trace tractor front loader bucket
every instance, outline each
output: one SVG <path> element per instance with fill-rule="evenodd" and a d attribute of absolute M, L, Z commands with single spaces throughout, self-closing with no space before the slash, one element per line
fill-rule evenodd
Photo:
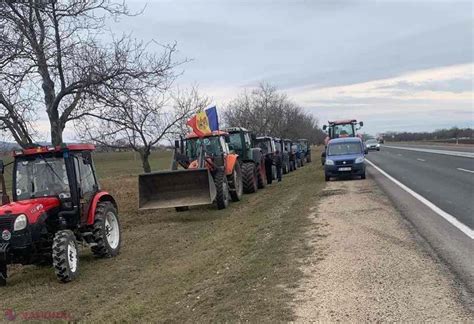
<path fill-rule="evenodd" d="M 188 169 L 180 170 L 162 171 L 139 175 L 139 209 L 143 210 L 190 206 L 212 204 L 216 196 L 216 189 L 213 178 L 208 169 L 203 168 L 197 169 Z"/>

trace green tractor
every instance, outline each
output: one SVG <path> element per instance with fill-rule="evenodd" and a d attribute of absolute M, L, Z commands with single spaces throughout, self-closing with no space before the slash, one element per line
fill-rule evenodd
<path fill-rule="evenodd" d="M 252 193 L 256 192 L 258 188 L 264 188 L 267 182 L 265 166 L 265 156 L 263 153 L 261 148 L 256 147 L 252 147 L 252 133 L 247 129 L 240 127 L 230 127 L 223 129 L 229 134 L 230 138 L 229 149 L 238 155 L 238 160 L 241 166 L 244 193 Z"/>
<path fill-rule="evenodd" d="M 309 141 L 306 139 L 299 139 L 298 141 L 301 145 L 302 152 L 303 158 L 308 163 L 312 162 L 311 161 L 311 147 Z"/>

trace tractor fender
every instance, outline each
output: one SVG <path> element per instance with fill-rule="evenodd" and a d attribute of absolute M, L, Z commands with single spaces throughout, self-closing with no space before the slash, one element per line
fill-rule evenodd
<path fill-rule="evenodd" d="M 112 203 L 118 212 L 118 207 L 116 202 L 114 198 L 108 192 L 104 191 L 99 191 L 94 197 L 91 203 L 88 213 L 87 221 L 87 225 L 93 225 L 95 220 L 95 214 L 97 206 L 99 202 L 108 201 Z"/>
<path fill-rule="evenodd" d="M 225 174 L 227 175 L 231 175 L 234 169 L 235 164 L 238 163 L 238 155 L 236 154 L 228 154 L 226 160 Z"/>

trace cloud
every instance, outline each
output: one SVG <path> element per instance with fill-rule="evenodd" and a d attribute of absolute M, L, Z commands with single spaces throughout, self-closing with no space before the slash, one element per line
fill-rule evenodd
<path fill-rule="evenodd" d="M 310 85 L 287 89 L 287 91 L 294 100 L 324 121 L 339 118 L 352 118 L 363 119 L 366 125 L 365 130 L 372 133 L 381 132 L 398 127 L 405 130 L 431 130 L 442 127 L 449 127 L 456 125 L 463 127 L 472 126 L 474 114 L 473 105 L 474 93 L 472 87 L 472 72 L 474 68 L 474 64 L 472 63 L 409 72 L 396 77 L 338 86 L 322 87 L 318 85 Z"/>

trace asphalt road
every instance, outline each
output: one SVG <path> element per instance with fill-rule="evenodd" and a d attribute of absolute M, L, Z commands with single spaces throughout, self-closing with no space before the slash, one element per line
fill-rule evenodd
<path fill-rule="evenodd" d="M 380 152 L 369 152 L 367 158 L 392 176 L 442 209 L 455 217 L 462 223 L 474 230 L 474 158 L 454 156 L 387 147 L 385 145 Z"/>
<path fill-rule="evenodd" d="M 436 256 L 443 261 L 459 280 L 460 287 L 466 291 L 466 300 L 471 299 L 470 309 L 474 308 L 472 301 L 474 290 L 474 158 L 471 148 L 467 147 L 455 150 L 451 147 L 418 146 L 389 144 L 382 147 L 380 152 L 370 152 L 366 159 L 374 165 L 368 164 L 368 173 L 388 195 L 412 226 L 415 232 L 420 235 L 420 240 L 429 245 Z"/>

